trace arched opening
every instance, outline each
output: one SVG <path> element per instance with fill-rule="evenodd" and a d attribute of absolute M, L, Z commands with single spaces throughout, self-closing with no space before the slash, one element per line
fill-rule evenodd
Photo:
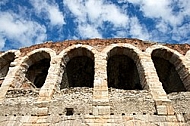
<path fill-rule="evenodd" d="M 61 84 L 61 89 L 71 87 L 93 87 L 94 77 L 94 58 L 93 53 L 84 48 L 78 48 L 80 49 L 75 49 L 70 51 L 68 54 L 68 55 L 70 58 L 70 60 L 66 63 L 66 67 L 62 69 L 64 69 L 64 71 Z"/>
<path fill-rule="evenodd" d="M 140 83 L 139 73 L 138 72 L 137 67 L 133 59 L 126 55 L 121 53 L 122 52 L 124 52 L 124 49 L 120 48 L 119 48 L 111 50 L 110 54 L 112 54 L 112 56 L 109 57 L 107 61 L 107 71 L 108 87 L 119 88 L 117 89 L 134 90 L 142 90 L 142 87 Z M 114 55 L 112 52 L 114 50 L 115 50 L 114 53 L 115 51 Z M 125 50 L 127 50 L 126 48 Z"/>
<path fill-rule="evenodd" d="M 165 50 L 154 50 L 151 55 L 151 57 L 153 61 L 157 73 L 160 81 L 161 82 L 164 89 L 167 94 L 169 93 L 176 92 L 186 91 L 186 90 L 182 81 L 178 73 L 175 68 L 174 64 L 173 64 L 167 59 L 171 58 L 171 57 L 173 53 L 169 52 Z"/>
<path fill-rule="evenodd" d="M 10 64 L 12 62 L 13 62 L 15 58 L 15 54 L 11 52 L 9 52 L 7 53 L 1 57 L 0 58 L 0 87 L 9 70 Z"/>
<path fill-rule="evenodd" d="M 33 54 L 32 57 L 31 55 L 28 62 L 31 62 L 32 60 L 32 64 L 29 67 L 25 76 L 26 76 L 27 79 L 31 82 L 33 83 L 36 88 L 41 88 L 45 82 L 48 72 L 48 70 L 50 66 L 50 55 L 48 53 L 44 52 L 40 53 Z"/>
<path fill-rule="evenodd" d="M 75 57 L 70 60 L 67 64 L 66 68 L 67 76 L 68 74 L 69 87 L 93 87 L 94 73 L 94 64 L 93 60 L 86 56 L 77 56 L 79 57 Z"/>

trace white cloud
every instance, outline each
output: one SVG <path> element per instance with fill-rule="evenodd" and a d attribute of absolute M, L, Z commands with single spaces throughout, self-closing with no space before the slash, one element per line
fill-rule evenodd
<path fill-rule="evenodd" d="M 177 1 L 178 4 L 176 5 L 180 8 L 180 12 L 179 15 L 186 16 L 190 16 L 190 1 L 188 0 L 180 0 L 182 1 L 178 0 Z"/>
<path fill-rule="evenodd" d="M 93 37 L 97 36 L 98 37 L 102 37 L 100 30 L 103 29 L 101 30 L 105 29 L 102 27 L 103 23 L 107 22 L 111 23 L 114 27 L 112 28 L 114 29 L 118 27 L 126 27 L 128 23 L 128 16 L 121 12 L 120 8 L 115 5 L 110 3 L 106 3 L 102 0 L 71 0 L 73 1 L 68 0 L 64 0 L 64 5 L 67 6 L 76 19 L 75 22 L 76 22 L 78 26 L 77 27 L 81 37 L 91 36 Z M 84 29 L 86 29 L 86 31 L 89 31 L 88 35 L 85 35 L 88 33 L 83 33 Z M 93 31 L 92 35 L 90 35 L 91 31 Z"/>
<path fill-rule="evenodd" d="M 68 0 L 64 0 L 63 2 L 65 6 L 66 5 L 67 6 L 74 16 L 76 16 L 76 18 L 77 18 L 81 21 L 83 18 L 85 21 L 86 17 L 86 15 L 87 11 L 86 13 L 87 9 L 86 11 L 84 7 L 85 6 L 82 0 L 71 0 L 73 1 Z"/>
<path fill-rule="evenodd" d="M 172 5 L 171 7 L 172 1 L 170 0 L 161 0 L 157 1 L 143 0 L 142 3 L 141 9 L 144 13 L 146 17 L 155 18 L 160 18 L 164 21 L 169 23 L 170 25 L 174 26 L 182 23 L 182 19 L 184 19 L 179 15 L 174 15 Z"/>
<path fill-rule="evenodd" d="M 187 38 L 190 39 L 189 34 L 190 34 L 189 29 L 190 29 L 190 25 L 189 24 L 185 24 L 177 28 L 172 31 L 172 39 L 178 41 L 179 43 L 183 43 L 184 39 L 183 41 L 183 38 Z M 190 42 L 190 41 L 188 42 L 189 44 Z"/>
<path fill-rule="evenodd" d="M 157 20 L 155 19 L 159 19 L 163 20 L 163 21 L 168 23 L 173 26 L 180 24 L 182 22 L 183 18 L 180 14 L 174 14 L 173 9 L 174 6 L 171 4 L 175 1 L 173 0 L 158 0 L 160 1 L 152 0 L 119 0 L 120 3 L 126 3 L 128 2 L 139 6 L 141 11 L 142 11 L 145 17 L 151 18 Z"/>
<path fill-rule="evenodd" d="M 30 0 L 30 2 L 33 6 L 35 11 L 35 14 L 36 12 L 38 16 L 43 18 L 46 19 L 50 20 L 50 24 L 54 26 L 55 25 L 61 25 L 65 24 L 64 17 L 62 13 L 59 9 L 58 5 L 54 2 L 51 3 L 51 4 L 47 2 L 49 1 L 45 0 L 39 0 L 41 1 L 34 0 Z"/>
<path fill-rule="evenodd" d="M 2 50 L 4 43 L 5 45 L 6 40 L 10 40 L 15 43 L 14 44 L 13 46 L 16 48 L 17 48 L 21 46 L 29 46 L 33 44 L 40 43 L 46 40 L 47 37 L 46 32 L 46 28 L 42 25 L 41 25 L 36 22 L 31 21 L 27 20 L 21 15 L 16 14 L 12 12 L 0 12 L 0 18 L 1 16 L 0 25 L 0 32 L 1 48 Z"/>
<path fill-rule="evenodd" d="M 81 35 L 82 33 L 82 37 L 85 38 L 102 38 L 101 34 L 99 33 L 97 29 L 88 24 L 84 25 L 79 25 L 79 31 Z"/>
<path fill-rule="evenodd" d="M 89 19 L 93 22 L 93 21 L 97 21 L 97 20 L 101 22 L 106 21 L 111 22 L 109 23 L 113 23 L 113 25 L 117 27 L 118 26 L 119 26 L 123 27 L 127 25 L 128 21 L 128 16 L 121 12 L 121 11 L 116 5 L 108 3 L 103 3 L 103 1 L 91 0 L 90 0 L 85 3 L 85 10 L 86 10 L 88 17 L 89 15 Z"/>
<path fill-rule="evenodd" d="M 69 30 L 67 37 L 74 39 L 84 38 L 82 39 L 91 38 L 97 38 L 112 37 L 133 37 L 145 40 L 160 41 L 166 42 L 169 40 L 181 42 L 188 42 L 189 37 L 190 33 L 190 22 L 189 24 L 190 16 L 190 0 L 161 0 L 157 1 L 153 0 L 119 0 L 117 5 L 117 1 L 113 2 L 106 0 L 63 0 L 63 10 L 59 9 L 60 5 L 53 0 L 39 0 L 41 1 L 34 0 L 30 0 L 31 5 L 35 8 L 28 8 L 28 6 L 22 6 L 18 4 L 17 9 L 10 8 L 7 12 L 0 11 L 0 48 L 2 49 L 5 44 L 6 46 L 6 39 L 14 43 L 17 43 L 16 47 L 23 46 L 27 46 L 33 44 L 40 43 L 47 38 L 45 25 L 51 26 L 46 29 L 48 29 L 48 33 L 54 30 L 56 25 L 56 32 L 61 36 Z M 33 19 L 31 19 L 34 13 L 39 18 L 45 20 L 45 22 L 38 22 Z M 132 11 L 128 8 L 132 5 L 126 2 L 133 3 L 135 11 L 131 12 Z M 1 0 L 0 5 L 5 5 L 8 0 Z M 65 24 L 69 27 L 73 27 L 70 29 L 63 29 L 63 24 Z M 66 24 L 65 20 L 73 22 L 70 23 Z M 30 11 L 30 13 L 25 13 L 26 11 Z M 63 18 L 68 17 L 68 20 Z M 43 26 L 39 23 L 45 24 Z M 175 11 L 176 8 L 179 11 Z"/>
<path fill-rule="evenodd" d="M 1 12 L 3 13 L 0 13 L 1 16 L 0 25 L 1 26 L 0 29 L 1 32 L 5 32 L 5 34 L 9 34 L 10 36 L 17 37 L 13 35 L 17 35 L 22 33 L 26 31 L 27 30 L 26 27 L 28 27 L 24 25 L 25 21 L 21 20 L 16 20 L 17 16 L 18 15 L 11 13 L 13 14 L 9 13 L 5 12 L 6 13 Z"/>
<path fill-rule="evenodd" d="M 155 27 L 156 29 L 157 30 L 163 33 L 165 33 L 171 30 L 169 26 L 168 27 L 168 23 L 167 23 L 162 20 L 161 21 L 157 21 L 157 23 Z"/>
<path fill-rule="evenodd" d="M 51 9 L 49 12 L 49 13 L 51 24 L 56 25 L 56 24 L 61 25 L 62 25 L 66 23 L 64 22 L 62 13 L 54 6 L 53 6 L 49 9 Z"/>
<path fill-rule="evenodd" d="M 135 6 L 139 6 L 140 9 L 138 10 L 141 10 L 144 17 L 147 18 L 152 19 L 155 23 L 155 29 L 151 31 L 149 31 L 149 33 L 152 37 L 150 38 L 157 41 L 162 41 L 167 42 L 168 39 L 174 39 L 172 40 L 181 42 L 185 38 L 187 39 L 190 33 L 188 29 L 190 27 L 190 23 L 185 23 L 184 25 L 185 20 L 189 20 L 190 18 L 190 1 L 188 0 L 158 0 L 160 1 L 152 0 L 119 0 L 119 3 L 131 3 Z M 171 38 L 167 36 L 172 36 Z"/>
<path fill-rule="evenodd" d="M 116 30 L 116 35 L 114 35 L 114 38 L 122 38 L 127 36 L 125 35 L 128 35 L 127 31 L 123 30 Z"/>
<path fill-rule="evenodd" d="M 149 40 L 150 39 L 149 34 L 145 27 L 144 27 L 141 25 L 136 17 L 132 17 L 130 21 L 131 22 L 130 25 L 130 32 L 129 30 L 130 35 L 134 38 L 136 38 L 144 40 Z"/>
<path fill-rule="evenodd" d="M 170 35 L 173 37 L 169 38 L 179 42 L 183 41 L 183 39 L 188 37 L 189 30 L 190 24 L 184 24 L 184 18 L 190 16 L 190 10 L 189 5 L 190 7 L 190 1 L 185 0 L 183 1 L 175 0 L 170 0 L 152 1 L 144 0 L 142 6 L 141 4 L 141 9 L 144 13 L 146 17 L 153 18 L 157 18 L 155 19 L 156 23 L 156 28 L 164 35 L 172 34 Z M 175 13 L 174 8 L 178 8 L 179 10 L 176 12 Z M 160 40 L 163 41 L 168 41 L 166 40 Z M 167 38 L 169 37 L 165 37 L 163 38 Z"/>
<path fill-rule="evenodd" d="M 171 0 L 161 0 L 157 1 L 143 0 L 141 2 L 141 10 L 144 12 L 145 16 L 155 18 L 167 18 L 167 16 L 169 16 L 171 12 L 171 8 L 169 7 L 170 1 Z"/>

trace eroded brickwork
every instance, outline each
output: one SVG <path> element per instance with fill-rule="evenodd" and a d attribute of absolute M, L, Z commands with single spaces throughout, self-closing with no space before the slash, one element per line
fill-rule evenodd
<path fill-rule="evenodd" d="M 43 126 L 50 125 L 61 126 L 63 125 L 84 126 L 88 125 L 93 126 L 148 126 L 163 126 L 183 126 L 190 125 L 190 45 L 187 44 L 177 45 L 162 44 L 150 42 L 146 42 L 135 39 L 92 39 L 92 40 L 56 42 L 57 43 L 49 42 L 17 50 L 8 51 L 0 54 L 0 81 L 1 85 L 0 90 L 0 125 L 21 126 L 36 125 Z"/>

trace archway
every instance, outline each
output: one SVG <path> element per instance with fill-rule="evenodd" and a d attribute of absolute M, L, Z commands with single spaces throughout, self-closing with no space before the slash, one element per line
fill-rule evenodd
<path fill-rule="evenodd" d="M 133 57 L 134 56 L 129 54 L 127 55 L 123 52 L 130 52 L 130 49 L 124 48 L 116 47 L 112 49 L 109 54 L 110 54 L 108 59 L 107 62 L 107 71 L 108 87 L 119 88 L 117 89 L 134 90 L 142 90 L 142 87 L 140 83 L 139 73 L 138 72 L 137 67 L 134 61 L 131 57 L 135 58 Z"/>
<path fill-rule="evenodd" d="M 31 82 L 33 83 L 36 88 L 41 88 L 45 82 L 47 74 L 48 74 L 48 70 L 50 66 L 50 60 L 51 60 L 50 56 L 47 52 L 43 51 L 42 52 L 38 52 L 30 56 L 28 60 L 25 62 L 29 65 L 29 69 L 28 67 L 25 77 Z"/>
<path fill-rule="evenodd" d="M 164 89 L 167 94 L 170 93 L 175 92 L 186 91 L 186 90 L 182 81 L 176 69 L 176 66 L 168 60 L 172 58 L 173 53 L 164 49 L 156 49 L 152 52 L 151 57 L 152 59 L 158 75 L 159 79 L 162 84 Z"/>
<path fill-rule="evenodd" d="M 0 58 L 0 87 L 9 70 L 10 64 L 10 63 L 14 61 L 15 57 L 15 54 L 13 52 L 10 52 L 6 53 L 2 56 Z"/>
<path fill-rule="evenodd" d="M 69 51 L 65 57 L 67 56 L 69 57 L 69 61 L 65 62 L 64 72 L 62 77 L 62 81 L 60 87 L 61 89 L 71 87 L 93 87 L 94 77 L 94 57 L 93 53 L 88 50 L 85 48 L 76 48 L 78 49 L 73 49 Z M 64 61 L 64 58 L 63 59 Z"/>

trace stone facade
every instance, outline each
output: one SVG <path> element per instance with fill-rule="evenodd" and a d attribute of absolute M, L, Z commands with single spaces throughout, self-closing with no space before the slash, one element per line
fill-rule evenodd
<path fill-rule="evenodd" d="M 0 125 L 5 126 L 28 126 L 32 125 L 41 126 L 124 126 L 190 126 L 190 46 L 189 44 L 175 45 L 165 44 L 161 43 L 147 42 L 135 39 L 93 39 L 91 40 L 83 40 L 59 42 L 49 42 L 20 49 L 7 51 L 0 54 L 0 111 Z"/>

